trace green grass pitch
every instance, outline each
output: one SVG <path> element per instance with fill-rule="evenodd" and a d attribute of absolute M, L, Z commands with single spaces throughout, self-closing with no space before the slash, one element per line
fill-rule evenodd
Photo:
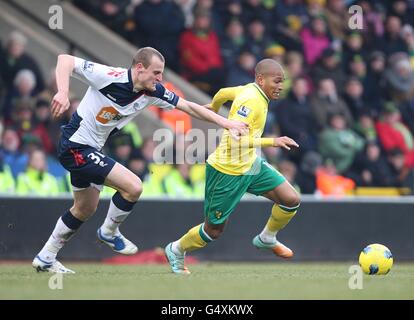
<path fill-rule="evenodd" d="M 197 300 L 220 299 L 255 300 L 310 299 L 414 299 L 414 264 L 402 263 L 396 264 L 387 276 L 363 276 L 362 289 L 351 290 L 348 285 L 351 274 L 347 272 L 352 263 L 304 263 L 300 262 L 250 263 L 205 263 L 188 266 L 193 273 L 189 276 L 178 276 L 171 273 L 167 265 L 150 265 L 118 266 L 99 264 L 78 264 L 64 263 L 70 268 L 74 269 L 77 273 L 73 275 L 65 275 L 62 280 L 63 288 L 52 290 L 48 285 L 51 273 L 36 273 L 29 263 L 0 264 L 0 299 L 144 299 L 148 300 L 183 299 Z"/>

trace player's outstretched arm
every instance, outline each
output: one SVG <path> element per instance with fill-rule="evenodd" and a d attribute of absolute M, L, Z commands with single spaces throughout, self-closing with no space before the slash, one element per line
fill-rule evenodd
<path fill-rule="evenodd" d="M 69 90 L 70 77 L 74 68 L 75 58 L 70 55 L 62 54 L 58 56 L 56 71 L 56 80 L 58 92 L 54 96 L 51 104 L 52 114 L 53 118 L 57 118 L 60 116 L 69 108 L 70 104 L 68 96 Z"/>
<path fill-rule="evenodd" d="M 278 137 L 273 139 L 273 146 L 276 147 L 280 147 L 290 150 L 292 146 L 295 147 L 299 147 L 299 146 L 296 142 L 296 141 L 286 136 L 281 136 L 283 137 Z"/>
<path fill-rule="evenodd" d="M 227 119 L 200 105 L 186 100 L 182 98 L 180 98 L 177 104 L 177 109 L 181 110 L 196 118 L 210 122 L 214 123 L 226 129 L 231 129 L 233 133 L 236 133 L 236 135 L 245 135 L 248 131 L 248 126 L 246 123 Z"/>
<path fill-rule="evenodd" d="M 273 138 L 255 138 L 247 136 L 245 136 L 240 139 L 240 143 L 243 145 L 256 148 L 271 147 L 282 147 L 288 150 L 290 150 L 292 146 L 293 147 L 299 147 L 299 145 L 292 139 L 286 136 Z"/>

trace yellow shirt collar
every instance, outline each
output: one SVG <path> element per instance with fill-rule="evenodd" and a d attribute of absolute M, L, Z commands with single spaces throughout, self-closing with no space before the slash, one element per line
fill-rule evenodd
<path fill-rule="evenodd" d="M 255 87 L 260 93 L 264 98 L 269 105 L 270 100 L 259 86 L 254 82 L 253 84 Z"/>

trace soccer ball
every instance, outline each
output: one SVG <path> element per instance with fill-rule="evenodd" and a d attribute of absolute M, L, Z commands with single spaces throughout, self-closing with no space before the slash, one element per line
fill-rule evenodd
<path fill-rule="evenodd" d="M 359 258 L 359 263 L 362 269 L 365 274 L 374 275 L 385 275 L 390 271 L 393 264 L 393 257 L 391 252 L 386 246 L 379 244 L 370 244 L 361 251 Z"/>

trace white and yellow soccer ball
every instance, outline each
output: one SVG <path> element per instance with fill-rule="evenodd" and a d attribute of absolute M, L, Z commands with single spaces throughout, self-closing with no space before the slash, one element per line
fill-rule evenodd
<path fill-rule="evenodd" d="M 388 273 L 391 269 L 393 264 L 393 257 L 391 251 L 385 246 L 381 244 L 370 244 L 364 248 L 360 254 L 359 259 L 359 263 L 362 269 L 365 274 L 374 275 L 384 275 Z"/>

